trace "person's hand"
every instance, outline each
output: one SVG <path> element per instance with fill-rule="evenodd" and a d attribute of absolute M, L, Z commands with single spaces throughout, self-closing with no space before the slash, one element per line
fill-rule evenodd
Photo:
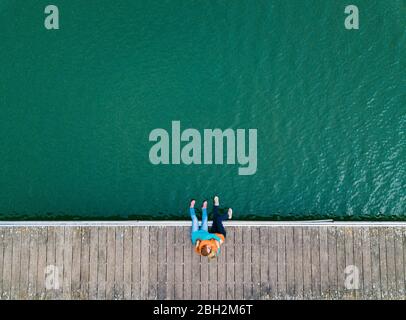
<path fill-rule="evenodd" d="M 196 243 L 195 247 L 198 248 L 200 243 L 200 240 L 197 240 Z"/>

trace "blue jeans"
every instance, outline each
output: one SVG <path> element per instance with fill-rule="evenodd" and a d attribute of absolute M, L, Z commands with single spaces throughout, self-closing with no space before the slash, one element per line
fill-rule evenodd
<path fill-rule="evenodd" d="M 190 213 L 192 221 L 192 233 L 199 230 L 199 224 L 198 219 L 195 213 L 195 209 L 194 208 L 190 208 Z M 200 228 L 202 230 L 208 231 L 208 218 L 207 209 L 202 208 L 202 224 Z"/>

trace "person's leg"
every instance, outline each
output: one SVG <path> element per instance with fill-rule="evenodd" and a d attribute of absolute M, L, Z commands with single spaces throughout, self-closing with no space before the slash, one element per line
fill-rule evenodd
<path fill-rule="evenodd" d="M 228 213 L 220 214 L 219 211 L 219 206 L 214 206 L 213 209 L 213 220 L 215 217 L 221 219 L 222 221 L 230 219 L 229 218 Z"/>
<path fill-rule="evenodd" d="M 192 222 L 192 233 L 199 230 L 199 225 L 197 217 L 195 213 L 194 204 L 195 204 L 195 200 L 192 200 L 190 204 L 190 214 Z"/>
<path fill-rule="evenodd" d="M 207 205 L 207 201 L 205 201 L 203 202 L 202 211 L 202 224 L 201 229 L 203 230 L 208 231 L 208 222 Z"/>
<path fill-rule="evenodd" d="M 219 205 L 215 205 L 214 203 L 213 208 L 213 216 L 217 216 L 219 214 L 218 210 L 219 212 Z"/>
<path fill-rule="evenodd" d="M 222 214 L 219 213 L 219 199 L 216 195 L 214 198 L 213 215 L 213 224 L 211 230 L 212 233 L 218 233 L 223 234 L 225 238 L 226 236 L 226 232 L 222 222 L 225 220 L 228 220 L 229 216 L 228 213 Z"/>
<path fill-rule="evenodd" d="M 213 216 L 213 224 L 211 229 L 211 233 L 219 233 L 225 236 L 226 238 L 226 233 L 223 223 L 224 220 L 228 220 L 228 215 L 226 214 L 217 214 Z"/>
<path fill-rule="evenodd" d="M 223 220 L 227 220 L 228 218 L 228 213 L 222 214 L 219 213 L 219 200 L 218 196 L 216 196 L 214 197 L 213 212 L 213 216 L 218 216 Z"/>

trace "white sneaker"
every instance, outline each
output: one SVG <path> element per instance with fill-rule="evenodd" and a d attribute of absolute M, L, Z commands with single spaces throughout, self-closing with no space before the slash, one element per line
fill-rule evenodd
<path fill-rule="evenodd" d="M 228 218 L 231 219 L 232 219 L 232 215 L 233 211 L 232 208 L 229 208 L 228 211 Z"/>

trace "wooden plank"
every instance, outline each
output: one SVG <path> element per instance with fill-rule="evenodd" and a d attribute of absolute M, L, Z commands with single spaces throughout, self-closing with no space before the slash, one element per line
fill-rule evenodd
<path fill-rule="evenodd" d="M 345 245 L 345 229 L 342 227 L 337 227 L 336 230 L 337 252 L 337 281 L 338 299 L 342 299 L 346 293 L 345 282 L 346 255 L 345 254 L 346 250 Z"/>
<path fill-rule="evenodd" d="M 149 230 L 149 271 L 148 278 L 149 276 L 148 293 L 148 299 L 155 300 L 157 299 L 157 294 L 158 270 L 157 266 L 158 262 L 158 227 L 150 227 Z M 183 254 L 183 246 L 182 248 L 182 256 Z"/>
<path fill-rule="evenodd" d="M 202 300 L 206 300 L 210 299 L 209 290 L 209 284 L 208 286 L 209 280 L 209 263 L 207 258 L 200 256 L 200 267 L 201 273 L 200 290 L 201 288 L 200 295 Z"/>
<path fill-rule="evenodd" d="M 38 256 L 37 279 L 37 295 L 38 299 L 44 299 L 45 297 L 46 290 L 45 286 L 45 282 L 46 260 L 46 255 L 47 233 L 47 227 L 39 227 L 38 240 Z"/>
<path fill-rule="evenodd" d="M 132 243 L 133 239 L 132 228 L 128 226 L 124 228 L 124 238 L 123 243 L 124 247 L 123 251 L 124 257 L 123 275 L 124 283 L 124 294 L 123 298 L 129 301 L 132 297 L 132 256 L 133 250 Z"/>
<path fill-rule="evenodd" d="M 89 299 L 93 300 L 97 300 L 98 282 L 98 259 L 99 243 L 98 245 L 99 239 L 99 234 L 98 236 L 99 228 L 97 227 L 91 227 L 90 230 L 90 240 L 89 238 L 90 243 L 89 252 Z"/>
<path fill-rule="evenodd" d="M 3 260 L 4 254 L 4 249 L 5 245 L 4 238 L 4 232 L 5 228 L 0 227 L 0 300 L 2 299 L 3 293 L 3 268 L 4 258 Z"/>
<path fill-rule="evenodd" d="M 389 297 L 388 283 L 387 262 L 386 240 L 386 232 L 385 228 L 381 227 L 380 229 L 379 227 L 379 246 L 380 266 L 380 270 L 381 290 L 381 294 L 383 299 L 388 299 Z"/>
<path fill-rule="evenodd" d="M 243 295 L 244 299 L 252 299 L 252 275 L 251 271 L 252 259 L 252 252 L 251 231 L 251 227 L 244 227 L 242 231 L 243 243 Z"/>
<path fill-rule="evenodd" d="M 101 226 L 98 230 L 98 259 L 97 264 L 98 262 L 97 281 L 97 299 L 101 300 L 106 298 L 106 293 L 107 271 L 107 228 Z"/>
<path fill-rule="evenodd" d="M 293 298 L 295 294 L 295 269 L 294 242 L 293 227 L 285 227 L 285 232 L 286 254 L 286 280 L 287 294 L 287 298 Z"/>
<path fill-rule="evenodd" d="M 71 299 L 72 295 L 71 289 L 72 267 L 72 240 L 73 234 L 72 228 L 68 227 L 62 227 L 58 229 L 56 241 L 56 257 L 59 269 L 60 277 L 60 283 L 61 287 L 57 294 L 57 298 L 62 299 Z"/>
<path fill-rule="evenodd" d="M 310 229 L 311 241 L 311 267 L 312 295 L 313 299 L 321 299 L 321 283 L 320 260 L 320 242 L 319 227 L 313 227 Z"/>
<path fill-rule="evenodd" d="M 31 228 L 29 231 L 30 242 L 29 249 L 29 262 L 28 285 L 28 299 L 35 299 L 36 295 L 36 288 L 38 260 L 38 228 Z M 4 253 L 4 257 L 6 257 L 5 252 Z M 3 280 L 4 278 L 4 271 L 3 273 Z M 6 234 L 3 235 L 6 236 Z M 4 279 L 3 282 L 4 284 Z"/>
<path fill-rule="evenodd" d="M 208 262 L 208 268 L 209 282 L 208 280 L 209 285 L 209 289 L 208 296 L 210 300 L 217 300 L 217 282 L 218 284 L 217 269 L 218 263 L 217 258 L 212 260 L 208 260 L 208 258 L 202 257 L 203 260 L 207 260 Z"/>
<path fill-rule="evenodd" d="M 89 299 L 89 289 L 90 267 L 90 227 L 83 227 L 80 229 L 81 235 L 81 246 L 80 269 L 80 289 L 79 294 L 82 299 Z"/>
<path fill-rule="evenodd" d="M 327 227 L 320 227 L 319 229 L 320 243 L 320 280 L 321 298 L 324 299 L 328 299 L 329 297 L 329 284 L 328 269 L 329 265 L 328 246 L 328 234 Z"/>
<path fill-rule="evenodd" d="M 20 273 L 21 251 L 21 228 L 15 227 L 12 234 L 12 257 L 11 282 L 11 286 L 10 299 L 14 300 L 18 299 L 19 295 Z"/>
<path fill-rule="evenodd" d="M 345 268 L 349 268 L 350 266 L 354 266 L 359 270 L 359 266 L 355 266 L 354 254 L 353 232 L 353 228 L 349 227 L 345 227 L 347 228 L 344 228 L 345 244 Z M 351 289 L 346 287 L 344 293 L 345 291 L 344 298 L 347 299 L 355 299 L 356 295 L 355 294 L 355 289 Z M 347 273 L 345 273 L 345 278 L 350 275 Z"/>
<path fill-rule="evenodd" d="M 362 236 L 361 243 L 362 258 L 363 292 L 362 299 L 371 299 L 373 291 L 372 284 L 372 274 L 371 251 L 371 245 L 369 233 L 369 227 L 360 228 L 361 236 Z"/>
<path fill-rule="evenodd" d="M 228 247 L 227 245 L 229 240 L 228 238 L 230 230 L 229 229 L 231 228 L 227 228 L 227 237 L 224 242 L 221 246 L 221 252 L 216 260 L 217 260 L 216 265 L 217 263 L 217 276 L 218 280 L 217 291 L 217 296 L 218 300 L 225 300 L 227 296 L 226 276 L 227 266 L 227 255 Z"/>
<path fill-rule="evenodd" d="M 150 265 L 149 262 L 149 227 L 143 227 L 141 230 L 141 250 L 140 254 L 141 272 L 141 299 L 147 299 L 148 297 L 148 292 L 149 280 L 148 278 Z"/>
<path fill-rule="evenodd" d="M 303 227 L 303 232 L 302 230 L 303 236 L 303 287 L 304 299 L 308 299 L 312 298 L 312 266 L 311 261 L 312 261 L 311 257 L 312 253 L 311 242 L 311 231 L 309 227 Z"/>
<path fill-rule="evenodd" d="M 287 293 L 286 269 L 286 228 L 284 227 L 278 227 L 277 232 L 278 256 L 277 254 L 278 262 L 278 296 L 281 297 L 285 297 Z"/>
<path fill-rule="evenodd" d="M 240 255 L 239 257 L 234 257 L 235 261 L 235 266 L 234 264 L 235 269 L 234 273 L 235 279 L 235 299 L 239 300 L 243 299 L 243 290 L 244 292 L 243 283 L 243 266 L 242 262 L 244 258 L 244 257 Z M 234 242 L 234 252 L 241 252 L 243 247 L 243 242 L 242 227 L 234 227 L 235 232 L 234 237 L 235 241 Z M 202 279 L 203 277 L 203 271 L 202 273 Z"/>
<path fill-rule="evenodd" d="M 201 258 L 191 249 L 190 253 L 191 257 L 192 269 L 192 282 L 193 284 L 191 289 L 192 299 L 195 300 L 200 300 L 201 294 Z M 189 238 L 190 244 L 191 242 Z"/>
<path fill-rule="evenodd" d="M 58 285 L 56 290 L 55 288 L 54 299 L 56 299 L 61 300 L 63 296 L 64 274 L 64 246 L 65 248 L 64 239 L 64 227 L 55 227 L 55 262 L 56 266 L 58 269 Z"/>
<path fill-rule="evenodd" d="M 303 232 L 302 227 L 293 227 L 294 247 L 294 257 L 295 255 L 294 264 L 294 269 L 295 281 L 294 290 L 296 299 L 303 299 L 303 295 L 304 291 L 303 286 Z"/>
<path fill-rule="evenodd" d="M 116 227 L 115 238 L 115 257 L 114 280 L 114 286 L 113 295 L 115 300 L 122 300 L 124 296 L 124 228 L 119 226 L 120 227 Z"/>
<path fill-rule="evenodd" d="M 3 242 L 4 242 L 3 265 L 3 275 L 2 273 L 3 284 L 2 282 L 3 288 L 1 300 L 7 300 L 11 298 L 12 273 L 12 258 L 13 228 L 5 228 Z"/>
<path fill-rule="evenodd" d="M 363 271 L 362 247 L 362 227 L 355 227 L 354 226 L 353 231 L 354 264 L 358 268 L 359 282 L 359 288 L 355 290 L 355 298 L 358 299 L 363 299 L 363 291 L 364 293 L 363 284 L 364 280 L 363 279 L 364 276 Z"/>
<path fill-rule="evenodd" d="M 29 266 L 30 242 L 30 236 L 28 228 L 24 227 L 25 228 L 21 228 L 21 254 L 20 277 L 20 285 L 18 299 L 23 300 L 28 299 L 28 288 Z M 2 255 L 1 248 L 0 249 L 0 256 Z M 1 233 L 1 227 L 0 229 L 0 235 Z M 1 257 L 0 259 L 0 265 L 1 263 Z M 1 270 L 0 273 L 1 276 Z M 1 293 L 1 288 L 0 291 Z"/>
<path fill-rule="evenodd" d="M 209 290 L 209 263 L 208 259 L 204 257 L 200 257 L 201 280 L 201 286 L 200 284 L 201 293 L 200 291 L 201 299 L 204 300 L 208 300 L 210 299 Z"/>
<path fill-rule="evenodd" d="M 175 285 L 174 283 L 175 294 L 174 298 L 177 300 L 183 299 L 183 231 L 182 227 L 175 227 L 175 260 L 174 264 L 175 276 Z"/>
<path fill-rule="evenodd" d="M 251 227 L 251 236 L 252 246 L 251 244 L 252 252 L 251 270 L 253 286 L 252 287 L 252 298 L 258 300 L 261 294 L 261 282 L 260 278 L 261 270 L 260 245 L 260 232 L 258 227 Z"/>
<path fill-rule="evenodd" d="M 406 300 L 405 281 L 404 265 L 403 244 L 403 237 L 402 228 L 396 227 L 394 230 L 395 255 L 395 263 L 396 281 L 396 285 L 397 293 L 396 298 Z"/>
<path fill-rule="evenodd" d="M 393 299 L 398 298 L 397 294 L 396 279 L 396 274 L 395 253 L 394 232 L 394 228 L 385 228 L 386 240 L 387 273 L 388 287 L 388 298 Z"/>
<path fill-rule="evenodd" d="M 179 250 L 175 247 L 182 244 L 179 244 L 180 232 L 178 227 L 173 227 L 171 232 L 168 236 L 167 249 L 168 247 L 168 255 L 171 255 L 168 258 L 168 266 L 170 273 L 168 284 L 168 289 L 170 289 L 171 295 L 167 295 L 171 297 L 170 299 L 181 299 L 182 277 L 178 274 L 181 269 L 179 266 L 179 262 L 180 258 Z"/>
<path fill-rule="evenodd" d="M 56 260 L 55 253 L 56 255 L 55 242 L 55 227 L 47 227 L 47 231 L 46 254 L 46 264 L 48 273 L 45 275 L 47 279 L 49 276 L 48 283 L 48 287 L 46 287 L 45 295 L 45 299 L 54 299 L 56 292 L 56 286 L 59 285 L 59 269 L 56 265 Z"/>
<path fill-rule="evenodd" d="M 173 300 L 175 296 L 175 247 L 174 249 L 175 241 L 175 228 L 173 227 L 168 227 L 167 230 L 167 236 L 166 234 L 167 240 L 166 245 L 167 267 L 167 285 L 166 298 L 170 300 Z"/>
<path fill-rule="evenodd" d="M 166 293 L 167 271 L 167 267 L 166 260 L 167 262 L 166 245 L 167 247 L 166 238 L 166 227 L 160 227 L 158 231 L 158 258 L 159 256 L 158 263 L 158 288 L 157 293 L 159 301 L 166 299 Z M 190 235 L 187 238 L 190 244 Z M 197 283 L 194 282 L 194 284 L 197 288 Z M 197 271 L 193 268 L 194 272 Z M 193 259 L 192 261 L 192 267 L 193 265 Z"/>
<path fill-rule="evenodd" d="M 269 241 L 268 244 L 268 248 L 269 266 L 268 264 L 269 285 L 270 293 L 269 298 L 274 299 L 278 297 L 278 250 L 277 231 L 277 227 L 270 227 L 268 230 L 268 237 Z"/>
<path fill-rule="evenodd" d="M 234 237 L 235 231 L 235 227 L 230 227 L 227 232 L 227 236 L 225 244 L 227 248 L 225 254 L 225 258 L 226 262 L 225 266 L 226 274 L 226 299 L 228 300 L 235 299 L 235 275 L 234 271 L 235 265 Z"/>
<path fill-rule="evenodd" d="M 379 243 L 380 239 L 379 234 L 379 228 L 370 228 L 369 231 L 370 242 L 371 258 L 371 262 L 372 288 L 373 296 L 370 298 L 378 299 L 382 299 L 381 274 L 381 269 L 380 271 L 381 266 L 380 259 L 380 247 Z"/>
<path fill-rule="evenodd" d="M 329 290 L 329 299 L 338 299 L 338 285 L 337 262 L 337 248 L 336 227 L 328 227 L 327 230 L 328 252 L 328 268 Z"/>
<path fill-rule="evenodd" d="M 269 299 L 270 292 L 269 275 L 269 252 L 268 248 L 269 242 L 269 235 L 267 227 L 262 227 L 259 231 L 259 237 L 260 259 L 260 299 Z M 233 299 L 231 295 L 229 299 Z"/>
<path fill-rule="evenodd" d="M 107 227 L 107 258 L 106 281 L 106 299 L 110 300 L 114 299 L 114 294 L 115 274 L 115 263 L 116 255 L 115 251 L 116 241 L 116 227 Z"/>
<path fill-rule="evenodd" d="M 403 259 L 404 265 L 403 263 L 404 275 L 403 280 L 405 287 L 406 285 L 406 228 L 402 228 L 402 235 L 403 253 Z M 406 287 L 405 290 L 405 295 L 403 296 L 406 296 Z"/>
<path fill-rule="evenodd" d="M 80 276 L 81 254 L 81 250 L 82 236 L 80 227 L 73 227 L 72 230 L 72 277 L 71 281 L 72 299 L 80 299 L 80 292 L 81 282 Z"/>
<path fill-rule="evenodd" d="M 196 283 L 192 283 L 192 254 L 193 249 L 191 243 L 190 227 L 183 227 L 183 246 L 184 266 L 183 270 L 184 272 L 183 276 L 184 282 L 183 286 L 184 294 L 184 299 L 190 300 L 192 297 L 192 285 L 197 285 Z M 159 254 L 158 257 L 162 257 Z"/>
<path fill-rule="evenodd" d="M 132 264 L 132 299 L 141 299 L 141 228 L 136 226 L 133 230 L 133 242 L 132 247 L 133 245 Z"/>

